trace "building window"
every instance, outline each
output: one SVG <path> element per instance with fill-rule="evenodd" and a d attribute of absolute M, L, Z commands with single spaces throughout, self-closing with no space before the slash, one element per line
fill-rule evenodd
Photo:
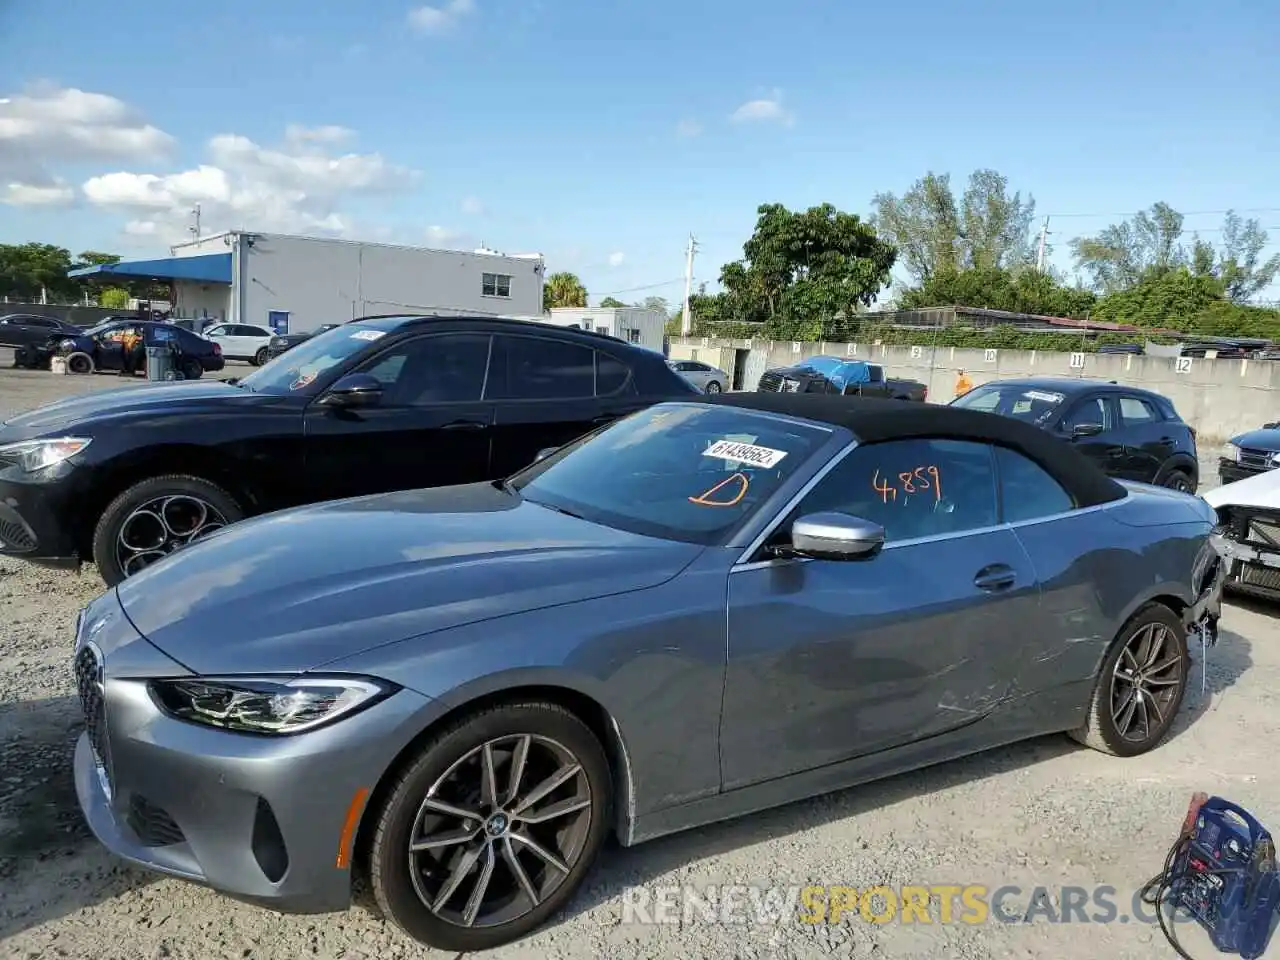
<path fill-rule="evenodd" d="M 595 329 L 598 334 L 607 335 L 609 334 L 609 328 L 604 326 L 597 326 Z"/>
<path fill-rule="evenodd" d="M 626 328 L 626 338 L 630 343 L 637 344 L 641 343 L 641 330 L 637 328 Z"/>
<path fill-rule="evenodd" d="M 487 296 L 505 298 L 511 298 L 511 275 L 484 273 L 482 277 L 482 295 Z"/>

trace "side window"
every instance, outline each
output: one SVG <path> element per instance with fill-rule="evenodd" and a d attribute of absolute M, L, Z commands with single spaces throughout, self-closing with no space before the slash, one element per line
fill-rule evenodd
<path fill-rule="evenodd" d="M 1078 402 L 1069 412 L 1063 422 L 1063 429 L 1069 433 L 1077 426 L 1086 424 L 1101 425 L 1104 430 L 1108 430 L 1112 428 L 1109 404 L 1104 397 L 1096 396 Z"/>
<path fill-rule="evenodd" d="M 538 400 L 543 399 L 585 399 L 595 396 L 595 351 L 588 347 L 564 341 L 535 337 L 499 336 L 495 338 L 494 366 L 490 376 L 490 388 L 486 396 L 492 399 Z"/>
<path fill-rule="evenodd" d="M 1136 426 L 1155 422 L 1161 419 L 1159 413 L 1151 404 L 1137 397 L 1124 396 L 1119 399 L 1120 415 L 1122 422 L 1127 426 Z"/>
<path fill-rule="evenodd" d="M 887 542 L 963 532 L 998 524 L 996 491 L 990 446 L 982 443 L 937 439 L 888 440 L 855 448 L 803 499 L 798 515 L 829 511 L 841 512 L 880 524 L 885 529 Z"/>
<path fill-rule="evenodd" d="M 225 325 L 216 325 L 205 331 L 205 336 L 220 336 L 227 335 L 230 329 Z"/>
<path fill-rule="evenodd" d="M 597 396 L 610 396 L 623 392 L 631 383 L 631 371 L 629 366 L 623 362 L 607 354 L 597 351 L 595 355 L 596 361 L 595 391 Z M 634 390 L 628 390 L 624 392 L 634 392 Z"/>
<path fill-rule="evenodd" d="M 31 317 L 25 322 L 29 325 L 44 328 L 54 328 L 56 325 L 54 321 L 45 318 Z"/>
<path fill-rule="evenodd" d="M 996 447 L 996 458 L 1000 489 L 1002 520 L 1010 524 L 1058 514 L 1074 509 L 1076 505 L 1073 499 L 1054 477 L 1036 463 L 1019 453 L 1003 447 Z"/>
<path fill-rule="evenodd" d="M 482 334 L 445 334 L 418 338 L 398 345 L 361 366 L 358 372 L 367 373 L 384 384 L 384 404 L 391 406 L 423 406 L 438 403 L 477 401 L 481 399 L 490 350 L 490 336 Z"/>

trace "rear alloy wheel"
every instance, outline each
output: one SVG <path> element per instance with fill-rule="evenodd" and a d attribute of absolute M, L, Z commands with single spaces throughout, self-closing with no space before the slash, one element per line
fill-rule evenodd
<path fill-rule="evenodd" d="M 96 527 L 93 539 L 93 558 L 106 585 L 112 587 L 172 553 L 244 517 L 244 511 L 232 496 L 211 482 L 192 476 L 174 475 L 145 480 L 125 490 L 105 510 Z"/>
<path fill-rule="evenodd" d="M 716 381 L 712 380 L 706 385 L 705 392 L 709 394 L 716 394 L 722 391 L 721 385 Z"/>
<path fill-rule="evenodd" d="M 440 732 L 396 782 L 377 816 L 369 862 L 369 882 L 380 910 L 416 940 L 435 949 L 467 952 L 487 950 L 528 935 L 564 906 L 587 873 L 605 836 L 611 806 L 609 765 L 599 741 L 575 715 L 552 703 L 530 702 L 497 707 L 472 715 Z"/>
<path fill-rule="evenodd" d="M 1193 489 L 1190 478 L 1187 474 L 1180 470 L 1172 470 L 1163 480 L 1161 484 L 1164 487 L 1186 493 L 1192 493 Z"/>
<path fill-rule="evenodd" d="M 1186 644 L 1186 631 L 1178 615 L 1164 605 L 1152 604 L 1139 611 L 1124 627 L 1103 661 L 1084 727 L 1070 733 L 1074 739 L 1094 749 L 1117 756 L 1132 757 L 1148 752 L 1161 742 L 1171 727 L 1185 695 L 1190 662 Z"/>
<path fill-rule="evenodd" d="M 257 351 L 253 358 L 252 363 L 256 366 L 263 366 L 269 359 L 267 347 L 263 347 Z"/>
<path fill-rule="evenodd" d="M 182 373 L 185 380 L 195 380 L 200 379 L 204 371 L 202 366 L 198 360 L 192 359 L 186 359 L 181 362 L 179 368 Z"/>

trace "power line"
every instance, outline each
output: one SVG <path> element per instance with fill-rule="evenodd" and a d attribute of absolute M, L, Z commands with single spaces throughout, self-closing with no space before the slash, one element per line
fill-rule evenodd
<path fill-rule="evenodd" d="M 1176 211 L 1183 216 L 1225 215 L 1229 213 L 1280 213 L 1280 207 L 1268 207 L 1266 208 L 1240 208 L 1217 210 L 1185 211 Z M 1120 217 L 1125 218 L 1135 216 L 1140 213 L 1146 212 L 1144 209 L 1122 213 L 1053 213 L 1048 215 L 1054 218 L 1109 218 Z"/>
<path fill-rule="evenodd" d="M 684 283 L 686 278 L 682 276 L 670 280 L 629 288 L 604 292 L 598 296 L 613 296 L 621 294 L 637 292 L 668 286 L 678 283 Z"/>

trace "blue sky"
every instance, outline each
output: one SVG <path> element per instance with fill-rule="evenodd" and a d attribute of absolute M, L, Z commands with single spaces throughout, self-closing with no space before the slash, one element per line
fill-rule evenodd
<path fill-rule="evenodd" d="M 201 197 L 206 228 L 339 232 L 358 238 L 545 253 L 551 268 L 578 271 L 593 297 L 681 296 L 686 235 L 699 237 L 695 278 L 713 283 L 723 262 L 737 257 L 763 201 L 799 207 L 825 201 L 864 215 L 876 191 L 901 192 L 926 171 L 951 172 L 959 187 L 974 167 L 994 167 L 1053 217 L 1054 262 L 1069 268 L 1066 241 L 1161 199 L 1188 213 L 1187 227 L 1215 240 L 1225 208 L 1256 212 L 1280 250 L 1280 114 L 1275 56 L 1280 6 L 1260 2 L 1156 0 L 867 4 L 707 0 L 624 4 L 582 0 L 436 0 L 438 7 L 389 0 L 178 3 L 153 0 L 8 0 L 0 5 L 0 34 L 6 38 L 0 105 L 0 169 L 12 203 L 0 207 L 0 242 L 42 241 L 137 255 L 160 252 L 187 228 L 186 210 Z"/>

